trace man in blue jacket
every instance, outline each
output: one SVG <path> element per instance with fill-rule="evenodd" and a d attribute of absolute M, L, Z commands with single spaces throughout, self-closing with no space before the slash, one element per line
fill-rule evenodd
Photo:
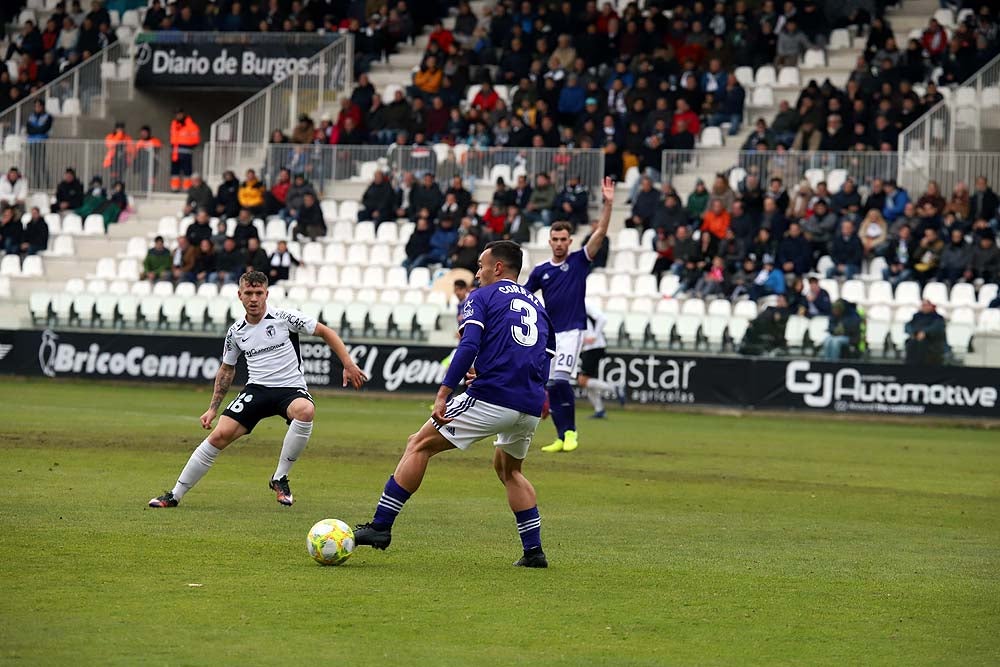
<path fill-rule="evenodd" d="M 905 189 L 899 188 L 894 180 L 888 180 L 884 183 L 885 199 L 885 203 L 882 210 L 883 216 L 888 223 L 891 223 L 902 214 L 906 205 L 910 200 L 909 196 Z"/>
<path fill-rule="evenodd" d="M 45 143 L 49 137 L 53 123 L 53 118 L 45 109 L 45 105 L 41 99 L 36 99 L 34 103 L 34 109 L 27 119 L 26 126 L 28 149 L 28 182 L 40 184 L 44 183 L 47 171 Z"/>

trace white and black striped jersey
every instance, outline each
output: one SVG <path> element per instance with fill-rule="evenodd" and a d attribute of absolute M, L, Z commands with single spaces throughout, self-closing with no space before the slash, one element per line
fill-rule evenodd
<path fill-rule="evenodd" d="M 235 366 L 241 353 L 246 359 L 249 373 L 248 383 L 268 387 L 284 387 L 307 388 L 302 368 L 299 340 L 299 333 L 314 334 L 318 321 L 296 310 L 268 307 L 265 316 L 256 324 L 247 323 L 245 316 L 234 323 L 227 332 L 222 358 L 224 363 Z"/>

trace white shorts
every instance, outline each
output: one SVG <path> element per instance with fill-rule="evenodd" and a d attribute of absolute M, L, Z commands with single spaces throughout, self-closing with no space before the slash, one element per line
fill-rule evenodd
<path fill-rule="evenodd" d="M 466 450 L 475 442 L 491 436 L 497 436 L 494 445 L 516 459 L 524 459 L 528 452 L 533 435 L 541 418 L 508 408 L 485 402 L 464 394 L 459 396 L 454 396 L 448 401 L 445 416 L 454 420 L 444 425 L 433 424 L 443 436 L 458 449 Z"/>
<path fill-rule="evenodd" d="M 556 373 L 562 371 L 574 379 L 578 373 L 579 354 L 583 342 L 584 330 L 576 329 L 556 333 L 556 353 L 551 362 L 550 371 L 550 379 L 554 378 Z"/>

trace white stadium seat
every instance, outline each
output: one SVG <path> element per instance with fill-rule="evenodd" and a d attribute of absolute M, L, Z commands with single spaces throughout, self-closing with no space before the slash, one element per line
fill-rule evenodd
<path fill-rule="evenodd" d="M 777 81 L 777 76 L 775 68 L 770 65 L 765 65 L 758 68 L 755 74 L 755 86 L 773 86 Z"/>
<path fill-rule="evenodd" d="M 790 87 L 797 88 L 801 86 L 800 74 L 798 68 L 793 66 L 784 67 L 780 70 L 777 82 L 777 86 L 782 87 Z"/>
<path fill-rule="evenodd" d="M 771 107 L 775 106 L 774 96 L 772 87 L 767 86 L 759 86 L 752 91 L 750 107 Z"/>
<path fill-rule="evenodd" d="M 826 67 L 826 56 L 824 50 L 822 49 L 813 48 L 806 51 L 804 55 L 801 67 L 804 69 L 818 69 Z"/>

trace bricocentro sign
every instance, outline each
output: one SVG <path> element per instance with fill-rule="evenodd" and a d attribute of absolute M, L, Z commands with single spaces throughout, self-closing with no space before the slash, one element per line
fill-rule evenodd
<path fill-rule="evenodd" d="M 136 85 L 154 87 L 195 87 L 259 89 L 294 75 L 320 74 L 319 63 L 309 63 L 312 56 L 324 45 L 320 42 L 301 44 L 275 42 L 214 44 L 206 42 L 192 43 L 148 42 L 138 45 L 136 56 Z"/>

